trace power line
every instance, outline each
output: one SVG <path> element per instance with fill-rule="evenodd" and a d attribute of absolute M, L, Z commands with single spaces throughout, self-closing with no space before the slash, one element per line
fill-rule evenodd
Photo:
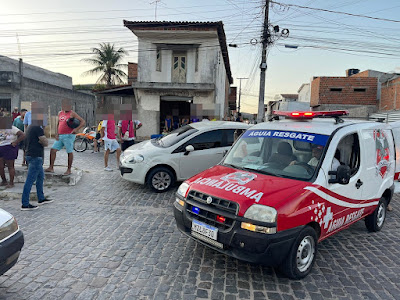
<path fill-rule="evenodd" d="M 293 4 L 288 4 L 271 1 L 271 3 L 283 6 L 291 7 L 295 7 L 300 8 L 313 10 L 327 12 L 331 13 L 347 15 L 349 16 L 366 18 L 375 20 L 392 22 L 399 23 L 400 23 L 400 20 L 395 20 L 391 19 L 374 17 L 365 15 L 348 13 L 346 12 L 335 11 L 326 9 L 309 7 L 308 6 L 304 6 Z"/>

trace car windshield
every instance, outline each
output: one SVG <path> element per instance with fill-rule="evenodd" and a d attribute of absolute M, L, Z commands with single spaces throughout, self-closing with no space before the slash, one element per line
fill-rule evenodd
<path fill-rule="evenodd" d="M 165 148 L 169 147 L 177 143 L 183 139 L 189 136 L 198 131 L 198 130 L 189 125 L 187 125 L 182 127 L 172 131 L 172 132 L 154 141 L 157 145 Z"/>
<path fill-rule="evenodd" d="M 322 135 L 318 134 L 289 131 L 273 130 L 248 130 L 235 144 L 222 163 L 235 168 L 254 171 L 264 174 L 301 180 L 310 180 L 313 176 L 319 166 L 319 161 L 329 137 L 328 135 Z"/>

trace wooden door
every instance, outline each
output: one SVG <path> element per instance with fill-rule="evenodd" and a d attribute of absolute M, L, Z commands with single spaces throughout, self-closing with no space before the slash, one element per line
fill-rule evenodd
<path fill-rule="evenodd" d="M 175 53 L 173 54 L 172 71 L 172 82 L 185 83 L 186 83 L 186 75 L 187 61 L 186 54 Z"/>

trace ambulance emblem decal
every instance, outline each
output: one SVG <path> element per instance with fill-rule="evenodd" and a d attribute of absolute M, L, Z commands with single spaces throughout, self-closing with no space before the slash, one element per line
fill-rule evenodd
<path fill-rule="evenodd" d="M 381 176 L 383 179 L 388 172 L 389 172 L 390 168 L 390 163 L 389 161 L 390 157 L 390 153 L 388 141 L 385 133 L 381 130 L 374 130 L 373 134 L 375 142 L 376 150 L 376 174 Z"/>
<path fill-rule="evenodd" d="M 257 175 L 251 173 L 243 172 L 236 172 L 227 175 L 221 178 L 221 180 L 231 182 L 229 183 L 244 185 L 246 184 L 257 177 Z"/>

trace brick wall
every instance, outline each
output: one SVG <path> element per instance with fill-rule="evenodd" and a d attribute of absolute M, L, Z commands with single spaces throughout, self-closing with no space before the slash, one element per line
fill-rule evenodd
<path fill-rule="evenodd" d="M 390 81 L 386 83 L 383 83 L 381 89 L 381 100 L 379 109 L 382 110 L 396 110 L 400 109 L 400 78 L 396 78 L 396 79 Z"/>
<path fill-rule="evenodd" d="M 310 106 L 313 107 L 319 105 L 319 93 L 321 77 L 316 77 L 311 83 L 311 89 L 310 102 Z"/>
<path fill-rule="evenodd" d="M 319 77 L 313 80 L 311 84 L 311 106 L 315 106 L 325 104 L 361 105 L 377 105 L 377 97 L 378 79 L 374 77 L 358 77 L 354 75 L 350 77 Z M 365 89 L 365 91 L 355 91 L 355 89 Z"/>
<path fill-rule="evenodd" d="M 132 84 L 132 82 L 136 82 L 138 77 L 138 65 L 139 64 L 135 63 L 128 62 L 128 84 Z"/>

